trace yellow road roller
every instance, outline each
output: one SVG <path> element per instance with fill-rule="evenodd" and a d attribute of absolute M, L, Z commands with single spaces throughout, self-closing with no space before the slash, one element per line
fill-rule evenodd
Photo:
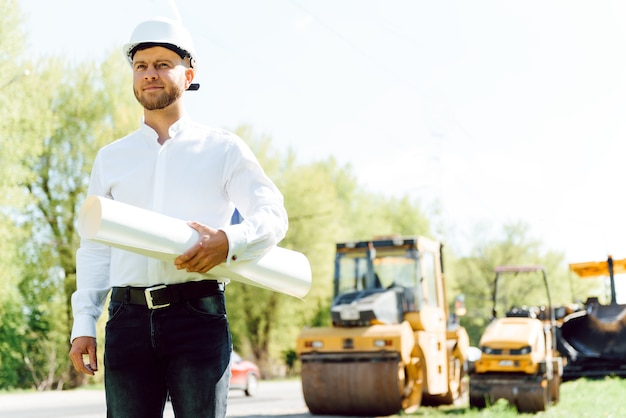
<path fill-rule="evenodd" d="M 469 363 L 469 395 L 471 407 L 483 408 L 502 398 L 506 400 L 521 412 L 536 412 L 545 410 L 548 404 L 558 402 L 563 365 L 562 360 L 556 349 L 554 333 L 555 325 L 555 311 L 552 307 L 546 272 L 544 266 L 499 266 L 495 268 L 496 275 L 493 294 L 493 317 L 480 339 L 479 346 L 481 353 L 480 358 Z M 511 307 L 502 318 L 497 317 L 496 304 L 498 300 L 498 285 L 504 274 L 514 274 L 516 278 L 519 273 L 537 273 L 541 275 L 547 294 L 548 306 L 531 306 Z"/>
<path fill-rule="evenodd" d="M 332 324 L 326 327 L 309 327 L 302 330 L 297 340 L 297 353 L 302 365 L 301 376 L 304 399 L 311 413 L 322 415 L 346 415 L 379 416 L 414 410 L 422 404 L 452 404 L 461 397 L 466 389 L 466 352 L 469 346 L 469 338 L 464 328 L 458 325 L 458 320 L 449 320 L 441 244 L 423 237 L 402 236 L 336 244 L 334 284 L 334 297 L 331 308 Z"/>

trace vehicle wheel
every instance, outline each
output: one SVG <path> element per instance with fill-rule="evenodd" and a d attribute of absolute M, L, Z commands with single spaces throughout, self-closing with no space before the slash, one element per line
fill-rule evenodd
<path fill-rule="evenodd" d="M 258 386 L 258 380 L 256 376 L 252 373 L 251 373 L 247 375 L 246 387 L 244 391 L 244 392 L 246 396 L 253 396 L 256 394 Z"/>
<path fill-rule="evenodd" d="M 537 390 L 532 392 L 519 395 L 518 400 L 518 411 L 522 413 L 534 413 L 542 411 L 545 411 L 548 403 L 548 398 L 549 394 L 548 388 L 540 385 Z"/>
<path fill-rule="evenodd" d="M 553 377 L 551 380 L 549 384 L 550 398 L 550 402 L 554 404 L 558 404 L 560 397 L 560 389 L 561 377 L 556 373 L 554 373 Z"/>
<path fill-rule="evenodd" d="M 466 379 L 463 364 L 460 358 L 455 356 L 450 359 L 449 370 L 448 393 L 444 396 L 443 403 L 444 404 L 452 405 L 459 401 L 467 389 L 463 386 L 467 383 L 465 381 Z"/>
<path fill-rule="evenodd" d="M 486 403 L 485 394 L 481 392 L 473 391 L 471 386 L 470 384 L 469 395 L 469 404 L 471 408 L 482 409 L 486 407 Z"/>
<path fill-rule="evenodd" d="M 405 413 L 411 413 L 417 410 L 422 403 L 423 399 L 424 373 L 422 358 L 414 358 L 412 363 L 406 367 L 406 383 L 403 394 L 402 407 Z"/>
<path fill-rule="evenodd" d="M 467 377 L 466 379 L 463 363 L 460 358 L 454 356 L 449 358 L 448 375 L 448 393 L 441 395 L 423 395 L 422 405 L 428 406 L 451 405 L 459 403 L 464 395 L 467 393 Z"/>

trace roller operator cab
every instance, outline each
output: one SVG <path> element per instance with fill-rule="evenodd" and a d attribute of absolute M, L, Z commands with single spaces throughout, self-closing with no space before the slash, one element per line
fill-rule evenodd
<path fill-rule="evenodd" d="M 465 330 L 454 321 L 449 321 L 442 261 L 442 246 L 438 243 L 422 237 L 391 237 L 336 245 L 334 285 L 334 298 L 331 308 L 332 326 L 303 329 L 297 341 L 297 352 L 302 364 L 302 384 L 305 401 L 312 414 L 379 416 L 415 409 L 424 403 L 450 404 L 460 397 L 464 389 L 466 351 L 469 345 L 469 339 Z"/>

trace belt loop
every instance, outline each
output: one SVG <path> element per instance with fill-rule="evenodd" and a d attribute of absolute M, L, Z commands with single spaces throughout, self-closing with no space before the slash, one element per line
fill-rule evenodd
<path fill-rule="evenodd" d="M 124 288 L 124 299 L 125 299 L 124 303 L 126 304 L 130 304 L 131 300 L 131 295 L 130 297 L 131 291 L 131 287 L 128 287 L 128 286 Z"/>

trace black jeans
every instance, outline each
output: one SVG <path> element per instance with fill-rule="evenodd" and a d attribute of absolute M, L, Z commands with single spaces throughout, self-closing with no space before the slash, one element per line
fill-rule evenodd
<path fill-rule="evenodd" d="M 162 418 L 167 396 L 169 392 L 175 416 L 179 418 L 225 417 L 230 377 L 231 336 L 227 320 L 224 293 L 174 304 L 166 308 L 151 310 L 144 306 L 114 302 L 110 303 L 105 342 L 105 386 L 108 418 Z"/>

